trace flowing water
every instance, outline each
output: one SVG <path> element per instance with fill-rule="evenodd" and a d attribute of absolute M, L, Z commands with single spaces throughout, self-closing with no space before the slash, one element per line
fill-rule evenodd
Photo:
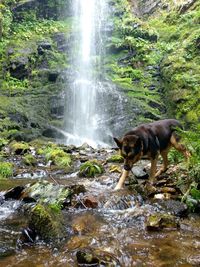
<path fill-rule="evenodd" d="M 80 145 L 84 143 L 88 143 L 94 147 L 98 145 L 104 146 L 107 144 L 111 143 L 110 137 L 113 132 L 113 120 L 116 113 L 122 116 L 123 112 L 122 97 L 114 86 L 105 81 L 104 77 L 103 60 L 105 52 L 105 41 L 107 36 L 108 18 L 109 9 L 107 4 L 107 0 L 73 0 L 73 6 L 74 24 L 71 51 L 71 63 L 73 75 L 73 80 L 66 92 L 65 130 L 66 142 L 68 144 Z"/>
<path fill-rule="evenodd" d="M 179 229 L 169 229 L 157 231 L 147 231 L 145 227 L 145 219 L 147 215 L 160 210 L 159 206 L 145 203 L 142 198 L 127 190 L 122 190 L 118 192 L 112 192 L 114 175 L 107 176 L 96 179 L 78 179 L 74 174 L 61 179 L 60 182 L 68 185 L 74 182 L 75 178 L 77 184 L 84 184 L 87 190 L 87 194 L 91 194 L 97 198 L 99 203 L 98 207 L 94 209 L 83 207 L 72 207 L 67 210 L 63 211 L 66 233 L 66 238 L 55 246 L 41 242 L 37 242 L 36 244 L 22 247 L 17 246 L 17 239 L 19 238 L 21 231 L 26 225 L 26 217 L 21 213 L 22 207 L 22 203 L 18 201 L 9 200 L 0 204 L 0 266 L 3 267 L 30 267 L 37 266 L 44 267 L 48 266 L 53 267 L 100 266 L 113 266 L 130 267 L 134 266 L 163 267 L 186 267 L 199 266 L 200 260 L 199 254 L 200 246 L 200 217 L 194 215 L 185 219 L 181 219 Z M 100 255 L 106 261 L 105 265 L 78 265 L 77 260 L 77 253 L 80 251 L 94 251 Z M 106 201 L 110 203 L 105 209 L 104 205 Z"/>
<path fill-rule="evenodd" d="M 74 26 L 74 40 L 72 45 L 73 49 L 71 52 L 72 61 L 72 65 L 76 72 L 75 79 L 71 86 L 69 94 L 67 96 L 67 106 L 66 115 L 67 119 L 66 124 L 66 132 L 70 133 L 67 139 L 67 143 L 72 143 L 76 145 L 80 145 L 85 142 L 94 145 L 102 142 L 100 135 L 98 133 L 99 124 L 103 121 L 106 114 L 102 111 L 98 111 L 98 95 L 103 93 L 103 89 L 99 80 L 96 76 L 95 72 L 101 59 L 103 41 L 101 31 L 105 22 L 107 9 L 105 0 L 90 0 L 86 1 L 82 0 L 73 0 Z"/>

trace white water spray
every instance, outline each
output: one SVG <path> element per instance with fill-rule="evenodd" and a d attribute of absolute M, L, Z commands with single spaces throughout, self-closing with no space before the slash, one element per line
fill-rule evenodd
<path fill-rule="evenodd" d="M 104 135 L 109 134 L 109 129 L 105 127 L 104 122 L 106 119 L 106 110 L 100 110 L 99 105 L 100 99 L 105 91 L 100 81 L 97 77 L 96 69 L 99 68 L 98 62 L 101 61 L 102 53 L 103 49 L 102 32 L 106 18 L 107 7 L 106 0 L 74 0 L 73 4 L 74 12 L 74 39 L 71 52 L 73 71 L 75 74 L 74 81 L 69 89 L 67 93 L 67 104 L 65 117 L 66 117 L 65 135 L 67 144 L 73 144 L 78 146 L 86 142 L 93 146 L 101 145 L 104 143 L 105 135 L 103 138 L 101 131 L 104 130 Z"/>

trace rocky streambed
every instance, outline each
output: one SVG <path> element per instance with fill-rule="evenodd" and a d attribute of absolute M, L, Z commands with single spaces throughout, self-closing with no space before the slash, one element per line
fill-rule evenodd
<path fill-rule="evenodd" d="M 4 165 L 4 176 L 9 176 L 0 180 L 0 266 L 119 266 L 200 266 L 199 252 L 200 246 L 200 218 L 198 214 L 190 213 L 187 206 L 180 201 L 184 193 L 184 189 L 177 182 L 177 176 L 180 166 L 171 166 L 165 175 L 159 178 L 158 182 L 153 186 L 148 183 L 148 176 L 149 162 L 144 160 L 139 162 L 133 169 L 129 179 L 123 189 L 118 191 L 113 190 L 119 178 L 123 162 L 115 148 L 94 149 L 85 144 L 80 147 L 57 145 L 39 140 L 29 143 L 21 143 L 13 142 L 3 147 L 2 152 L 1 164 L 6 164 L 13 170 L 9 173 Z"/>

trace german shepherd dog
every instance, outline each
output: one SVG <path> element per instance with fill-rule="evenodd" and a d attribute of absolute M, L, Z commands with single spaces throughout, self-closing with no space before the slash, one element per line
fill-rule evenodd
<path fill-rule="evenodd" d="M 171 147 L 175 148 L 179 151 L 188 159 L 190 155 L 186 149 L 184 145 L 179 143 L 180 139 L 176 132 L 176 128 L 182 129 L 180 122 L 174 119 L 167 119 L 163 120 L 159 120 L 151 123 L 143 124 L 137 127 L 126 133 L 122 139 L 113 138 L 119 148 L 121 154 L 124 158 L 124 169 L 122 174 L 115 189 L 116 190 L 121 189 L 125 180 L 133 166 L 133 164 L 140 160 L 143 156 L 147 156 L 150 159 L 151 163 L 150 173 L 149 177 L 150 183 L 154 183 L 156 177 L 167 170 L 168 164 L 168 159 L 167 155 Z M 159 153 L 163 159 L 163 165 L 160 170 L 156 171 L 157 164 Z"/>

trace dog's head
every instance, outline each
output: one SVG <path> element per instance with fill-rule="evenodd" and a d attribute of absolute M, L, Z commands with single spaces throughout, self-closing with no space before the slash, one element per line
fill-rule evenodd
<path fill-rule="evenodd" d="M 130 171 L 134 163 L 141 159 L 142 153 L 142 142 L 140 138 L 138 136 L 134 135 L 128 135 L 124 137 L 120 140 L 114 137 L 114 141 L 115 141 L 120 150 L 121 155 L 124 157 L 124 169 L 128 171 Z"/>

